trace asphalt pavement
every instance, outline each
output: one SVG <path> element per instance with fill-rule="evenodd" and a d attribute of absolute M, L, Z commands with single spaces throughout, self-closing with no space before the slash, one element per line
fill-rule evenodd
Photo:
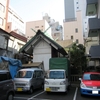
<path fill-rule="evenodd" d="M 81 96 L 80 93 L 79 87 L 75 86 L 72 86 L 70 90 L 69 90 L 67 94 L 63 93 L 57 93 L 53 92 L 55 93 L 50 93 L 48 94 L 42 90 L 38 90 L 40 89 L 34 91 L 34 93 L 30 95 L 30 94 L 24 92 L 22 93 L 16 93 L 15 98 L 14 96 L 14 100 L 100 100 L 100 97 L 86 96 Z"/>

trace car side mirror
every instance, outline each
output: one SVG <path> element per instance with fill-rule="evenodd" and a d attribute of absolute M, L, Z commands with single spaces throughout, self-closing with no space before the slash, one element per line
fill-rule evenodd
<path fill-rule="evenodd" d="M 79 78 L 80 81 L 83 79 Z"/>

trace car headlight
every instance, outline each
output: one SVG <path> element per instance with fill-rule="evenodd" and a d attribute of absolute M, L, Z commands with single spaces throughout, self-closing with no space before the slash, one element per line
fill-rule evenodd
<path fill-rule="evenodd" d="M 49 82 L 45 81 L 45 84 L 49 84 Z"/>
<path fill-rule="evenodd" d="M 29 85 L 29 82 L 27 82 L 26 85 Z"/>
<path fill-rule="evenodd" d="M 65 85 L 66 83 L 66 81 L 62 81 L 61 83 L 60 81 L 60 85 Z"/>
<path fill-rule="evenodd" d="M 81 87 L 82 88 L 86 88 L 86 86 L 82 81 L 80 85 Z"/>

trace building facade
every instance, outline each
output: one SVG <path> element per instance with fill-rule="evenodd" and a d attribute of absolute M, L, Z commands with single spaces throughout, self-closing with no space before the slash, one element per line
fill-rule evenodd
<path fill-rule="evenodd" d="M 8 42 L 11 35 L 7 32 L 4 30 L 0 28 L 0 56 L 10 56 L 10 53 L 8 49 Z"/>
<path fill-rule="evenodd" d="M 81 13 L 83 12 L 79 11 L 77 13 L 77 19 L 74 21 L 64 22 L 63 27 L 64 25 L 64 40 L 69 40 L 69 39 L 73 40 L 73 42 L 79 43 L 83 44 L 83 33 L 82 22 L 82 18 Z"/>
<path fill-rule="evenodd" d="M 1 29 L 6 30 L 6 26 L 8 18 L 7 15 L 8 17 L 8 10 L 9 4 L 9 0 L 0 0 L 0 28 L 3 28 Z"/>
<path fill-rule="evenodd" d="M 59 22 L 57 22 L 53 19 L 51 19 L 49 15 L 46 13 L 43 17 L 44 21 L 45 19 L 51 27 L 51 31 L 53 39 L 56 40 L 63 40 L 63 29 L 61 25 L 60 26 Z"/>
<path fill-rule="evenodd" d="M 19 34 L 22 35 L 26 34 L 25 33 L 25 23 L 22 19 L 16 12 L 13 8 L 9 6 L 8 11 L 8 16 L 7 29 L 8 32 L 14 31 Z"/>
<path fill-rule="evenodd" d="M 74 42 L 84 44 L 84 41 L 83 36 L 86 36 L 83 34 L 86 34 L 87 30 L 87 28 L 85 28 L 87 23 L 86 21 L 85 14 L 85 8 L 84 3 L 86 6 L 85 2 L 86 4 L 85 0 L 64 0 L 65 8 L 64 7 L 65 11 L 65 18 L 63 22 L 64 28 L 64 40 L 68 39 L 72 39 Z M 76 33 L 78 34 L 75 34 Z"/>
<path fill-rule="evenodd" d="M 9 39 L 8 48 L 8 49 L 11 53 L 12 54 L 9 56 L 13 58 L 15 54 L 19 52 L 19 51 L 23 46 L 24 45 L 26 44 L 27 40 L 27 38 L 13 31 L 12 30 L 9 34 L 11 35 Z"/>
<path fill-rule="evenodd" d="M 51 28 L 46 20 L 37 20 L 37 21 L 30 21 L 30 22 L 26 22 L 26 36 L 28 38 L 28 40 L 31 39 L 33 36 L 36 35 L 36 33 L 38 30 L 41 30 L 42 32 L 45 32 L 45 34 L 51 37 Z M 47 30 L 47 31 L 46 30 Z M 46 32 L 45 31 L 46 31 Z"/>
<path fill-rule="evenodd" d="M 88 34 L 87 47 L 86 48 L 89 53 L 90 57 L 90 60 L 94 62 L 94 65 L 91 66 L 93 66 L 96 68 L 100 68 L 100 52 L 99 54 L 100 48 L 100 0 L 85 0 L 87 1 L 86 10 L 86 16 L 92 17 L 93 18 L 89 18 L 88 23 Z M 90 66 L 92 65 L 90 63 L 89 66 Z"/>

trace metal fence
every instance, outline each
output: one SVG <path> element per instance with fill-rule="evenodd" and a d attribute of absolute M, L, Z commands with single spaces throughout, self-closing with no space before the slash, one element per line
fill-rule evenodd
<path fill-rule="evenodd" d="M 79 84 L 80 82 L 79 78 L 82 78 L 82 75 L 71 75 L 71 84 Z"/>

